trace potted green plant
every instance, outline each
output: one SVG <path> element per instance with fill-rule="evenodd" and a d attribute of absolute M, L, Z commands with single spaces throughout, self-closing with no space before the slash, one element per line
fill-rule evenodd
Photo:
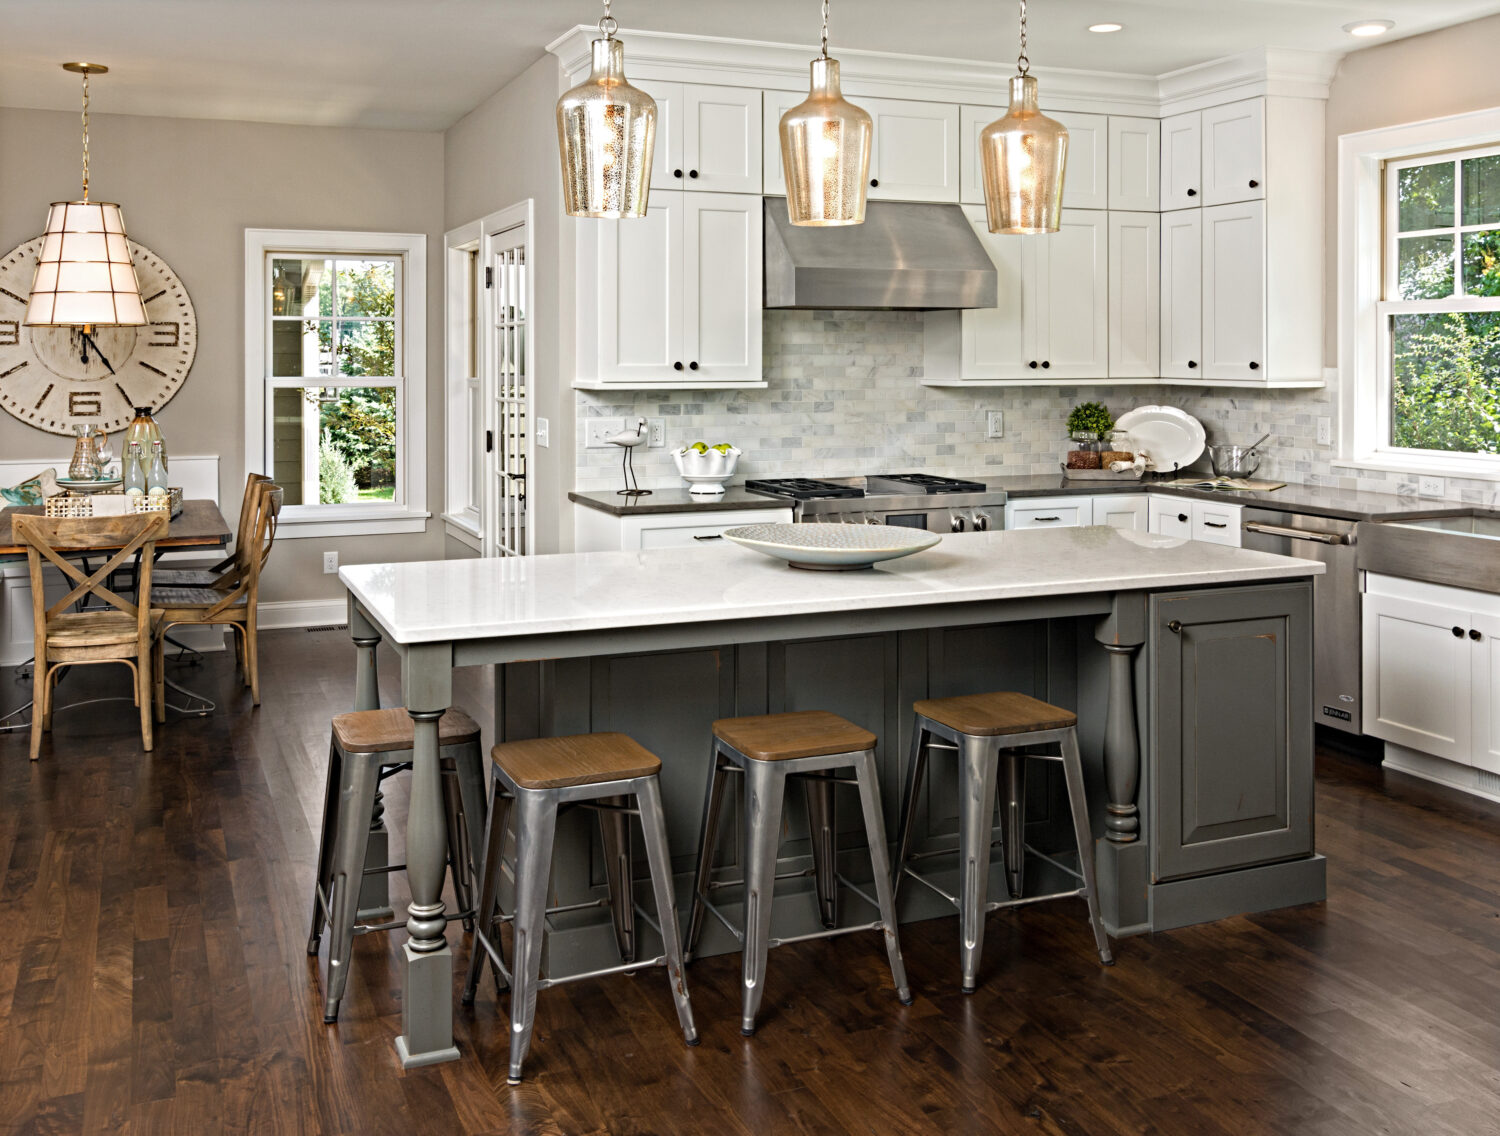
<path fill-rule="evenodd" d="M 1106 406 L 1098 402 L 1085 402 L 1074 407 L 1067 420 L 1067 428 L 1070 438 L 1077 442 L 1096 444 L 1105 440 L 1113 427 L 1115 420 Z"/>

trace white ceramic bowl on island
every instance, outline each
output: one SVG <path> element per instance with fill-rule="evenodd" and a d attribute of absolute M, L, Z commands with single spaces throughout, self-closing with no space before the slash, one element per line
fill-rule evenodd
<path fill-rule="evenodd" d="M 733 475 L 741 452 L 738 448 L 730 446 L 727 451 L 711 447 L 704 451 L 689 447 L 674 452 L 673 458 L 679 473 L 688 484 L 690 494 L 700 496 L 713 496 L 722 495 L 728 482 Z"/>

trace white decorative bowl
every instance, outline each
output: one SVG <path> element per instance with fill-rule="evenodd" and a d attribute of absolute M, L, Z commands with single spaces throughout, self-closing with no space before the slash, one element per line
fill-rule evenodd
<path fill-rule="evenodd" d="M 942 539 L 940 534 L 898 526 L 816 523 L 769 523 L 730 528 L 723 533 L 724 538 L 771 557 L 787 561 L 791 567 L 818 570 L 847 570 L 871 567 L 878 562 L 901 557 L 930 548 Z"/>
<path fill-rule="evenodd" d="M 705 453 L 692 450 L 674 452 L 673 459 L 680 474 L 689 485 L 689 492 L 696 495 L 715 495 L 722 494 L 727 483 L 734 473 L 741 451 L 733 447 L 726 453 L 711 448 Z"/>

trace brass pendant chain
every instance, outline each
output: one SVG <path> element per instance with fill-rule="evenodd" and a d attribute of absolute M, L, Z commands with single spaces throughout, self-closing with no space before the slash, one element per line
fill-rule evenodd
<path fill-rule="evenodd" d="M 83 201 L 87 204 L 89 197 L 89 73 L 84 70 L 82 89 L 82 177 Z"/>
<path fill-rule="evenodd" d="M 821 58 L 828 59 L 829 20 L 829 0 L 822 0 L 822 23 L 821 46 Z"/>
<path fill-rule="evenodd" d="M 1027 52 L 1027 0 L 1020 0 L 1019 6 L 1020 18 L 1020 50 L 1017 63 L 1019 73 L 1023 76 L 1029 74 L 1029 60 Z"/>

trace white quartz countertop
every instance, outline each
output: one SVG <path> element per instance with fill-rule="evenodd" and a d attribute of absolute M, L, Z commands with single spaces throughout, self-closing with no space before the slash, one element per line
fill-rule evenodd
<path fill-rule="evenodd" d="M 636 628 L 731 619 L 769 618 L 831 611 L 878 610 L 901 607 L 1302 578 L 1324 572 L 1319 562 L 1105 527 L 950 534 L 932 549 L 855 572 L 804 571 L 729 542 L 690 548 L 344 566 L 338 574 L 347 588 L 398 643 L 411 643 Z"/>

